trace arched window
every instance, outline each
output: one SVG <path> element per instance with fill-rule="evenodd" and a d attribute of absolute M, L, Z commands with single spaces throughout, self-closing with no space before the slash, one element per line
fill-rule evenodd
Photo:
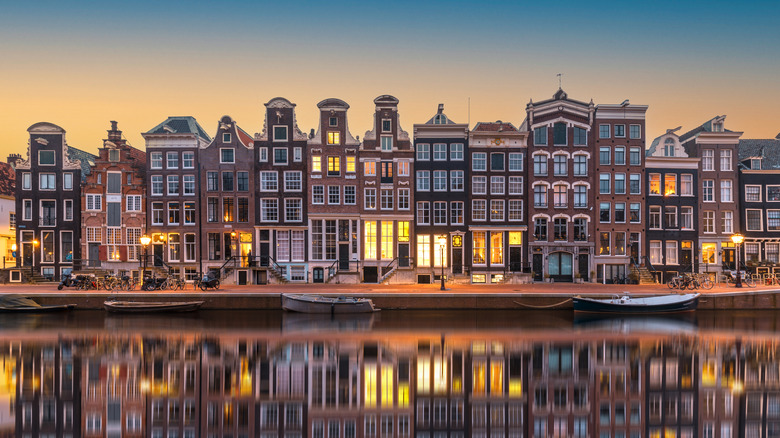
<path fill-rule="evenodd" d="M 675 156 L 675 143 L 673 139 L 668 137 L 665 141 L 664 148 L 664 156 L 668 157 L 672 157 Z"/>

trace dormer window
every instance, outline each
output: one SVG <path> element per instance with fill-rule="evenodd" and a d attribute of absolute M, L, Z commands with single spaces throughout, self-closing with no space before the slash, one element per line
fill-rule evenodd
<path fill-rule="evenodd" d="M 672 157 L 675 156 L 675 143 L 673 139 L 669 138 L 667 138 L 664 143 L 664 156 L 668 157 Z"/>
<path fill-rule="evenodd" d="M 337 127 L 338 125 L 338 121 L 337 117 L 330 117 L 329 120 L 329 126 L 332 127 Z"/>
<path fill-rule="evenodd" d="M 391 132 L 391 120 L 389 119 L 382 119 L 382 132 Z"/>
<path fill-rule="evenodd" d="M 55 151 L 49 150 L 50 151 L 45 150 L 41 150 L 39 153 L 39 165 L 55 165 Z"/>
<path fill-rule="evenodd" d="M 434 124 L 445 124 L 447 123 L 447 119 L 445 115 L 441 114 L 439 114 L 434 117 Z"/>
<path fill-rule="evenodd" d="M 273 141 L 278 142 L 283 141 L 287 141 L 288 137 L 287 130 L 287 126 L 274 126 L 273 129 Z"/>
<path fill-rule="evenodd" d="M 750 168 L 753 170 L 760 170 L 761 168 L 761 159 L 759 158 L 754 158 L 750 160 Z"/>
<path fill-rule="evenodd" d="M 223 133 L 223 143 L 230 143 L 231 141 L 231 134 L 229 133 Z"/>
<path fill-rule="evenodd" d="M 340 132 L 338 131 L 330 131 L 332 132 L 328 132 L 328 144 L 331 145 L 339 145 L 340 143 Z"/>
<path fill-rule="evenodd" d="M 721 122 L 716 122 L 712 124 L 713 132 L 723 132 L 723 123 Z"/>
<path fill-rule="evenodd" d="M 109 152 L 109 161 L 112 162 L 118 162 L 120 159 L 120 151 L 116 149 L 110 149 Z"/>

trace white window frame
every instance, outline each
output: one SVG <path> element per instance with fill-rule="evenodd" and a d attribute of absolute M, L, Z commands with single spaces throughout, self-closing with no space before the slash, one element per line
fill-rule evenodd
<path fill-rule="evenodd" d="M 235 164 L 236 162 L 236 153 L 235 148 L 220 148 L 220 154 L 219 152 L 220 160 L 220 164 Z M 232 151 L 232 156 L 233 160 L 231 161 L 224 161 L 223 159 L 224 155 L 223 155 L 225 151 Z"/>

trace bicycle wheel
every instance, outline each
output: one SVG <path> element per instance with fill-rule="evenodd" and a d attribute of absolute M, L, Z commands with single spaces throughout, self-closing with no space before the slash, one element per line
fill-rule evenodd
<path fill-rule="evenodd" d="M 712 289 L 714 287 L 714 283 L 711 279 L 707 278 L 701 283 L 702 288 L 706 290 Z"/>
<path fill-rule="evenodd" d="M 220 284 L 219 280 L 218 279 L 217 281 L 216 279 L 214 287 L 216 291 L 217 289 L 218 291 Z"/>
<path fill-rule="evenodd" d="M 756 288 L 756 283 L 754 279 L 751 277 L 747 277 L 744 279 L 744 283 L 746 283 L 748 287 L 754 288 L 755 286 Z"/>
<path fill-rule="evenodd" d="M 678 283 L 676 277 L 674 278 L 668 282 L 667 283 L 668 288 L 670 289 L 674 289 L 678 287 Z"/>

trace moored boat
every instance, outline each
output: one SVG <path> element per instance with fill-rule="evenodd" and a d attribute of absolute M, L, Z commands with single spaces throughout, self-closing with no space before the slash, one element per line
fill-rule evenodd
<path fill-rule="evenodd" d="M 699 292 L 694 294 L 671 294 L 658 296 L 642 297 L 632 297 L 628 295 L 614 295 L 608 299 L 602 299 L 584 298 L 580 296 L 572 297 L 574 310 L 582 312 L 609 313 L 646 313 L 650 314 L 693 311 L 697 308 L 699 296 Z"/>
<path fill-rule="evenodd" d="M 189 312 L 198 310 L 205 301 L 168 302 L 154 302 L 132 301 L 126 301 L 108 300 L 104 302 L 104 309 L 110 312 L 133 313 L 153 313 L 176 312 Z"/>
<path fill-rule="evenodd" d="M 328 297 L 320 295 L 304 294 L 282 294 L 281 296 L 283 309 L 288 311 L 313 314 L 340 313 L 368 313 L 380 310 L 375 308 L 371 299 L 344 296 L 332 297 Z"/>
<path fill-rule="evenodd" d="M 55 312 L 66 311 L 75 308 L 76 304 L 50 305 L 41 305 L 30 298 L 18 295 L 4 295 L 0 297 L 0 312 L 38 313 L 45 312 Z"/>

